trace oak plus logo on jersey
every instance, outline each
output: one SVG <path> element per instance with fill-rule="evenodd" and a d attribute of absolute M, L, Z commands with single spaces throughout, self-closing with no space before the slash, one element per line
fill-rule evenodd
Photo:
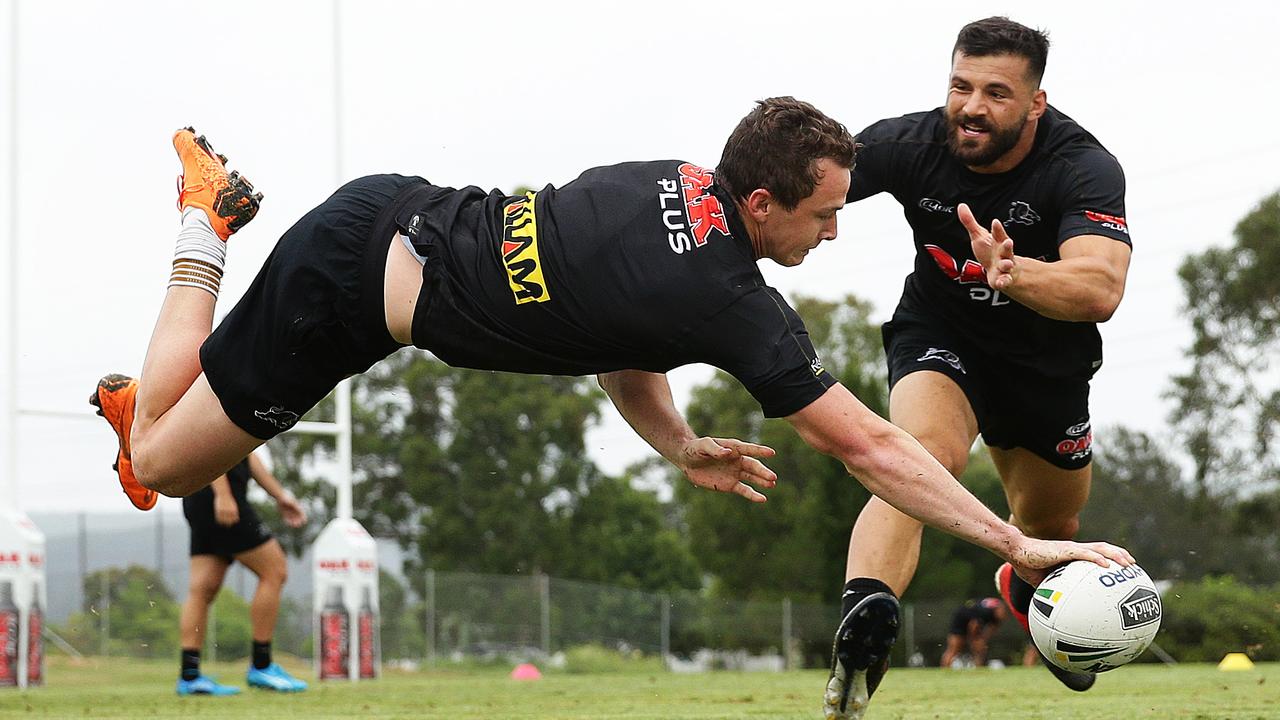
<path fill-rule="evenodd" d="M 532 302 L 545 302 L 551 299 L 544 277 L 538 250 L 535 205 L 536 192 L 529 192 L 525 196 L 510 200 L 503 208 L 503 227 L 501 254 L 511 290 L 517 305 Z"/>
<path fill-rule="evenodd" d="M 1002 293 L 987 286 L 985 269 L 976 260 L 969 258 L 964 260 L 963 264 L 959 263 L 956 258 L 939 246 L 925 243 L 924 248 L 930 255 L 946 277 L 963 285 L 977 285 L 968 289 L 969 298 L 975 302 L 988 303 L 993 307 L 1001 307 L 1011 303 Z"/>
<path fill-rule="evenodd" d="M 1041 219 L 1039 215 L 1032 209 L 1029 203 L 1022 201 L 1011 201 L 1009 216 L 1005 221 L 1005 225 L 1020 224 L 1030 226 Z"/>
<path fill-rule="evenodd" d="M 959 263 L 955 257 L 939 246 L 925 243 L 924 248 L 928 252 L 942 272 L 950 279 L 962 284 L 985 283 L 986 279 L 982 265 L 973 259 L 966 259 L 963 264 Z"/>
<path fill-rule="evenodd" d="M 932 198 L 924 197 L 918 201 L 918 206 L 925 211 L 939 213 L 955 213 L 955 205 L 947 205 L 938 200 Z"/>
<path fill-rule="evenodd" d="M 658 197 L 664 225 L 668 231 L 668 242 L 673 252 L 679 254 L 707 244 L 710 234 L 714 231 L 725 237 L 730 236 L 727 221 L 721 201 L 709 191 L 714 178 L 711 171 L 686 162 L 678 166 L 679 179 L 662 179 L 658 181 L 660 192 Z"/>
<path fill-rule="evenodd" d="M 1111 215 L 1093 211 L 1085 211 L 1085 217 L 1089 220 L 1105 228 L 1128 235 L 1127 221 L 1124 217 Z"/>

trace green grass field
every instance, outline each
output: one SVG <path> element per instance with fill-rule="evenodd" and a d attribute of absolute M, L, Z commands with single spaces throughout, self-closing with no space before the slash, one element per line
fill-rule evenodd
<path fill-rule="evenodd" d="M 635 718 L 656 720 L 742 718 L 820 719 L 819 698 L 826 674 L 818 671 L 768 673 L 549 675 L 534 683 L 514 682 L 498 671 L 393 672 L 371 684 L 326 683 L 299 695 L 285 696 L 256 692 L 229 698 L 178 698 L 172 693 L 177 662 L 90 660 L 74 664 L 56 657 L 48 669 L 48 686 L 26 692 L 0 691 L 0 718 L 233 718 L 237 719 L 417 718 L 464 719 L 524 718 L 538 720 Z M 1205 720 L 1280 719 L 1280 665 L 1271 664 L 1246 672 L 1220 672 L 1212 665 L 1134 666 L 1103 676 L 1093 691 L 1079 695 L 1067 692 L 1041 668 L 1013 668 L 997 671 L 894 670 L 874 700 L 867 720 L 979 720 L 1197 718 Z M 206 667 L 222 680 L 243 685 L 243 663 Z M 309 677 L 306 666 L 286 663 L 290 670 Z"/>

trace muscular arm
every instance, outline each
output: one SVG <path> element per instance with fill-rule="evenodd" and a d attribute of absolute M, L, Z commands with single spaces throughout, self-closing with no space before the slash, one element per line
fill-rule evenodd
<path fill-rule="evenodd" d="M 1104 322 L 1110 318 L 1122 300 L 1131 251 L 1128 245 L 1104 236 L 1075 236 L 1060 246 L 1061 259 L 1056 262 L 1046 262 L 1014 255 L 1010 282 L 1002 291 L 1011 298 L 1049 318 L 1071 321 Z"/>
<path fill-rule="evenodd" d="M 214 498 L 213 505 L 214 519 L 217 524 L 228 527 L 237 523 L 239 519 L 240 508 L 231 489 L 228 476 L 224 474 L 215 479 L 211 484 Z"/>
<path fill-rule="evenodd" d="M 233 499 L 228 476 L 224 474 L 217 477 L 210 485 L 216 499 Z"/>
<path fill-rule="evenodd" d="M 307 517 L 306 511 L 291 493 L 285 489 L 269 470 L 257 453 L 250 453 L 247 458 L 251 477 L 275 500 L 283 521 L 290 527 L 297 528 L 305 524 Z"/>
<path fill-rule="evenodd" d="M 1001 520 L 963 487 L 910 435 L 871 412 L 839 383 L 802 410 L 786 418 L 810 446 L 841 461 L 851 475 L 884 501 L 917 520 L 988 550 L 1011 563 L 1017 573 L 1035 585 L 1045 576 L 1044 568 L 1080 558 L 1106 567 L 1108 558 L 1126 566 L 1134 561 L 1125 550 L 1105 543 L 1079 543 L 1028 538 L 1014 526 Z"/>
<path fill-rule="evenodd" d="M 597 375 L 598 382 L 632 428 L 663 457 L 674 464 L 681 449 L 689 442 L 698 437 L 675 407 L 666 375 L 635 370 L 625 370 Z"/>
<path fill-rule="evenodd" d="M 276 501 L 292 496 L 280 483 L 266 467 L 265 463 L 260 459 L 256 453 L 251 453 L 248 457 L 250 475 L 263 490 Z"/>
<path fill-rule="evenodd" d="M 1010 237 L 997 219 L 989 230 L 978 224 L 967 205 L 960 204 L 957 214 L 969 233 L 973 252 L 986 271 L 988 285 L 1042 315 L 1057 320 L 1084 322 L 1104 322 L 1110 318 L 1122 300 L 1132 248 L 1123 242 L 1100 235 L 1081 235 L 1070 238 L 1059 246 L 1060 261 L 1046 262 L 1016 254 L 1016 240 Z"/>
<path fill-rule="evenodd" d="M 722 492 L 732 492 L 754 502 L 764 502 L 767 498 L 746 483 L 762 488 L 772 488 L 776 482 L 776 475 L 757 459 L 773 456 L 773 450 L 767 447 L 729 438 L 698 437 L 675 407 L 665 374 L 633 370 L 624 370 L 598 375 L 598 382 L 633 429 L 661 455 L 683 472 L 693 485 Z"/>
<path fill-rule="evenodd" d="M 1012 556 L 1022 535 L 1015 527 L 999 518 L 964 488 L 910 435 L 871 412 L 844 387 L 838 383 L 817 400 L 787 419 L 810 446 L 841 461 L 850 474 L 876 495 L 904 513 L 931 526 L 987 549 L 1006 560 Z"/>

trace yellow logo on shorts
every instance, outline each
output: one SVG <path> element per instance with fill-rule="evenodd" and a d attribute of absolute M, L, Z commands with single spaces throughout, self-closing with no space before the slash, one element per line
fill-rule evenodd
<path fill-rule="evenodd" d="M 528 192 L 526 196 L 512 201 L 503 208 L 503 220 L 502 257 L 516 304 L 550 301 L 550 294 L 545 282 L 538 253 L 535 208 L 535 192 Z"/>

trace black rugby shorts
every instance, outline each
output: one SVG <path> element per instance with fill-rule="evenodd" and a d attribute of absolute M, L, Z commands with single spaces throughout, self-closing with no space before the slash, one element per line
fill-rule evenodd
<path fill-rule="evenodd" d="M 396 203 L 427 182 L 421 178 L 396 175 L 374 175 L 349 182 L 297 222 L 280 239 L 246 293 L 201 347 L 200 358 L 205 375 L 228 417 L 240 428 L 263 441 L 289 429 L 344 378 L 363 372 L 401 346 L 388 333 L 384 314 L 383 283 L 387 251 L 396 231 L 393 220 Z"/>
<path fill-rule="evenodd" d="M 230 526 L 222 526 L 216 522 L 214 512 L 214 494 L 211 487 L 207 487 L 183 498 L 183 511 L 190 528 L 190 555 L 216 555 L 231 561 L 235 555 L 254 549 L 271 540 L 273 536 L 269 529 L 263 524 L 251 505 L 243 495 L 234 495 L 240 512 L 238 521 Z"/>
<path fill-rule="evenodd" d="M 1078 378 L 1051 378 L 985 353 L 939 320 L 927 316 L 899 311 L 882 329 L 891 389 L 902 378 L 911 373 L 928 370 L 942 373 L 952 379 L 964 392 L 977 419 L 982 438 L 987 445 L 1001 449 L 1024 448 L 1057 467 L 1072 470 L 1086 467 L 1092 459 L 1092 435 L 1088 408 L 1089 382 Z"/>

